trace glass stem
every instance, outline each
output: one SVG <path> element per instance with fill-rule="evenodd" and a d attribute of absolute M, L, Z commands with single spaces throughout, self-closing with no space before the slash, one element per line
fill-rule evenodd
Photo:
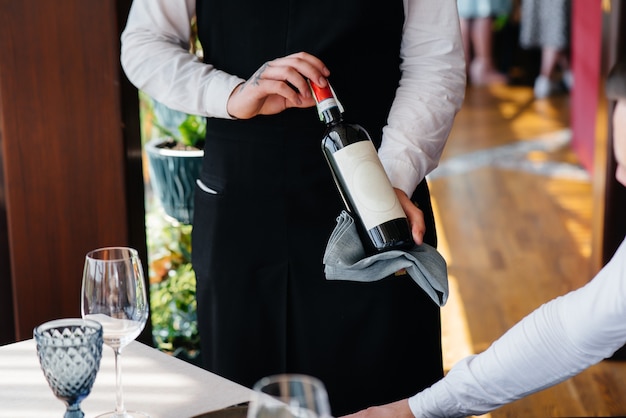
<path fill-rule="evenodd" d="M 121 356 L 121 348 L 114 348 L 115 358 L 116 389 L 116 407 L 115 411 L 116 415 L 123 416 L 126 414 L 123 397 L 122 381 Z"/>
<path fill-rule="evenodd" d="M 80 407 L 80 403 L 74 403 L 66 409 L 66 411 L 64 415 L 64 418 L 84 418 L 84 414 L 81 409 Z"/>

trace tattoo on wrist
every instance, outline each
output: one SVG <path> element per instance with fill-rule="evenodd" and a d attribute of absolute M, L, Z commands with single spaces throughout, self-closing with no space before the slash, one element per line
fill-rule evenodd
<path fill-rule="evenodd" d="M 241 91 L 249 84 L 257 85 L 258 86 L 262 76 L 264 72 L 269 66 L 269 62 L 266 62 L 247 80 L 242 84 L 240 91 Z"/>

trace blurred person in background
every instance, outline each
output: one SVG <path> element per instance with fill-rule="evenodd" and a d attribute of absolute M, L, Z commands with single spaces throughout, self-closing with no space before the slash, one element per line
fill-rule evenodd
<path fill-rule="evenodd" d="M 474 85 L 504 84 L 508 81 L 506 75 L 499 71 L 494 61 L 493 43 L 494 31 L 494 17 L 508 15 L 512 9 L 512 0 L 457 0 L 467 69 L 470 83 Z"/>
<path fill-rule="evenodd" d="M 569 56 L 570 34 L 571 0 L 521 0 L 520 23 L 520 32 L 519 36 L 520 46 L 525 49 L 541 49 L 541 59 L 539 75 L 534 82 L 534 95 L 538 100 L 572 89 L 574 81 L 570 66 Z"/>

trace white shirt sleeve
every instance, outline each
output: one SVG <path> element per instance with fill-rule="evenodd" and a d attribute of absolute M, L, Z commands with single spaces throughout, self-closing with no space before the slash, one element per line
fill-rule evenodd
<path fill-rule="evenodd" d="M 244 80 L 217 69 L 211 65 L 202 63 L 197 57 L 189 52 L 190 25 L 191 19 L 195 14 L 195 0 L 133 0 L 126 26 L 121 37 L 121 63 L 126 75 L 132 83 L 155 99 L 174 109 L 197 115 L 222 118 L 231 118 L 226 109 L 227 101 L 233 89 Z"/>
<path fill-rule="evenodd" d="M 416 417 L 452 417 L 483 414 L 525 396 L 559 383 L 610 356 L 626 343 L 626 251 L 626 239 L 607 265 L 584 287 L 546 303 L 526 317 L 507 332 L 484 352 L 464 359 L 455 365 L 445 377 L 430 388 L 419 393 L 409 399 L 411 410 Z"/>
<path fill-rule="evenodd" d="M 466 92 L 465 65 L 456 0 L 427 1 L 423 0 L 404 0 L 405 18 L 401 48 L 401 67 L 402 75 L 383 135 L 379 155 L 392 184 L 410 195 L 421 180 L 437 166 L 455 116 L 462 104 Z"/>

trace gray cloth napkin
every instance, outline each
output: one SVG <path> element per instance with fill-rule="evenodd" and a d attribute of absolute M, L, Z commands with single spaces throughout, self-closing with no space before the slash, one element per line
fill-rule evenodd
<path fill-rule="evenodd" d="M 353 219 L 345 210 L 337 219 L 337 224 L 328 242 L 323 259 L 325 266 L 325 272 L 327 280 L 344 280 L 364 282 L 370 282 L 380 280 L 405 268 L 411 277 L 431 298 L 437 305 L 442 306 L 446 303 L 448 295 L 448 282 L 446 261 L 436 249 L 425 243 L 406 251 L 400 250 L 391 250 L 366 257 L 365 251 Z"/>

